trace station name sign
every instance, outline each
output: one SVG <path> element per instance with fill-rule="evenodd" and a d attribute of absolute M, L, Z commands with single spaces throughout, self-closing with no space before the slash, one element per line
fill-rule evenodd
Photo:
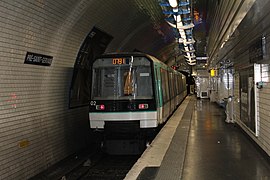
<path fill-rule="evenodd" d="M 42 66 L 50 66 L 52 64 L 53 58 L 52 56 L 45 55 L 36 53 L 28 52 L 27 51 L 24 63 L 25 64 L 41 65 Z"/>

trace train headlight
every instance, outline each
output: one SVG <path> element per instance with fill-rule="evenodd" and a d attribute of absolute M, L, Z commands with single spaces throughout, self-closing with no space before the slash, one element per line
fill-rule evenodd
<path fill-rule="evenodd" d="M 105 110 L 105 105 L 101 104 L 103 105 L 96 105 L 96 110 Z"/>
<path fill-rule="evenodd" d="M 148 104 L 139 104 L 139 109 L 148 109 Z"/>

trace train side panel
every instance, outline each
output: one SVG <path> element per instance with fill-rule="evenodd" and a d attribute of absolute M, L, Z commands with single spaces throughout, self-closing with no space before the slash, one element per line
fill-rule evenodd
<path fill-rule="evenodd" d="M 156 101 L 158 105 L 157 113 L 159 114 L 158 119 L 158 123 L 160 124 L 164 123 L 173 112 L 183 100 L 186 96 L 186 84 L 185 77 L 181 73 L 174 70 L 163 64 L 164 63 L 155 62 L 154 68 L 155 70 L 156 93 Z"/>

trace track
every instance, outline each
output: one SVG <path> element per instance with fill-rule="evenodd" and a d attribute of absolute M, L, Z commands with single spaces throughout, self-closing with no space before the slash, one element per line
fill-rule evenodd
<path fill-rule="evenodd" d="M 141 155 L 110 155 L 103 153 L 99 153 L 95 154 L 87 161 L 79 167 L 74 170 L 67 175 L 66 174 L 65 179 L 70 180 L 122 180 L 140 156 Z"/>
<path fill-rule="evenodd" d="M 115 155 L 110 155 L 104 154 L 100 161 L 91 167 L 86 175 L 82 178 L 80 179 L 85 180 L 122 180 L 140 156 L 136 155 L 132 155 L 126 156 L 128 155 L 123 156 Z"/>
<path fill-rule="evenodd" d="M 91 149 L 92 149 L 92 153 L 89 154 L 88 159 L 89 160 L 86 160 L 74 169 L 64 176 L 63 176 L 62 180 L 120 180 L 124 179 L 126 175 L 141 155 L 142 154 L 130 155 L 110 155 L 102 151 L 99 146 L 96 146 L 101 143 L 97 141 L 96 145 L 93 145 Z M 157 132 L 152 138 L 154 138 L 158 131 Z M 103 139 L 101 138 L 95 138 L 98 139 Z M 151 138 L 150 143 L 152 140 Z"/>

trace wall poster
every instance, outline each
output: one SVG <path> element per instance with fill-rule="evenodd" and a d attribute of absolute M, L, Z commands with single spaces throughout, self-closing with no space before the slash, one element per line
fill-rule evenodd
<path fill-rule="evenodd" d="M 257 108 L 256 107 L 255 93 L 256 93 L 254 73 L 254 67 L 256 67 L 252 65 L 252 66 L 247 68 L 240 71 L 240 119 L 249 129 L 257 135 L 257 131 L 256 112 Z"/>

